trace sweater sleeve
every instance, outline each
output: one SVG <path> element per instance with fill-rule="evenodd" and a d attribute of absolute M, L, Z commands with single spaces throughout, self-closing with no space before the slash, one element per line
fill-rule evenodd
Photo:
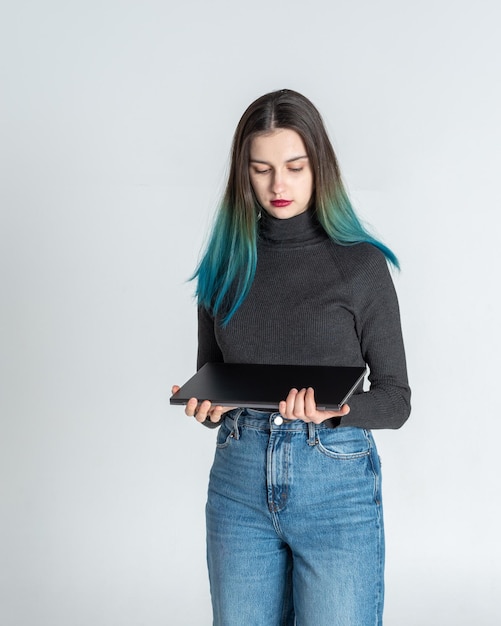
<path fill-rule="evenodd" d="M 369 429 L 398 429 L 404 424 L 410 413 L 410 389 L 408 383 L 405 354 L 402 335 L 399 308 L 395 290 L 385 257 L 377 250 L 373 248 L 373 252 L 356 273 L 353 285 L 353 296 L 355 307 L 356 325 L 363 357 L 369 368 L 370 390 L 353 396 L 349 401 L 350 413 L 341 420 L 341 426 L 354 426 Z"/>
<path fill-rule="evenodd" d="M 201 368 L 206 362 L 223 362 L 223 356 L 217 342 L 214 330 L 215 320 L 205 308 L 199 306 L 198 311 L 198 343 L 197 366 L 197 370 Z"/>
<path fill-rule="evenodd" d="M 214 331 L 214 319 L 205 308 L 199 306 L 198 311 L 198 343 L 197 370 L 201 368 L 206 362 L 223 362 L 223 357 L 217 342 Z M 202 425 L 212 429 L 219 427 L 221 421 L 214 423 L 207 419 Z"/>

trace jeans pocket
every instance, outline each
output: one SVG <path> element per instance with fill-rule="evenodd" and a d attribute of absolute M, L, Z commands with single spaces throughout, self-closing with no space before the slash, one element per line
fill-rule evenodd
<path fill-rule="evenodd" d="M 216 448 L 221 449 L 227 447 L 233 438 L 234 438 L 233 433 L 233 429 L 228 425 L 226 420 L 224 420 L 219 428 L 217 435 L 216 444 Z"/>
<path fill-rule="evenodd" d="M 335 429 L 323 428 L 317 430 L 317 449 L 328 457 L 341 460 L 351 460 L 365 457 L 370 454 L 371 446 L 369 434 L 364 429 L 352 427 L 339 427 Z"/>

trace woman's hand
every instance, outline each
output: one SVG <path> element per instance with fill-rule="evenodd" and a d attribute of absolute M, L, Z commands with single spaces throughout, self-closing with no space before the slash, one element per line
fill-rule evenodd
<path fill-rule="evenodd" d="M 233 409 L 235 407 L 212 406 L 210 401 L 206 400 L 199 404 L 198 400 L 195 398 L 191 398 L 185 406 L 185 413 L 187 416 L 194 417 L 200 424 L 208 419 L 212 422 L 215 423 L 219 422 L 223 413 L 227 412 Z M 172 388 L 172 394 L 176 393 L 181 388 L 175 384 Z"/>
<path fill-rule="evenodd" d="M 320 410 L 317 409 L 313 388 L 311 388 L 298 390 L 294 388 L 291 389 L 285 401 L 281 401 L 279 405 L 279 410 L 282 416 L 287 419 L 292 420 L 300 419 L 306 422 L 320 423 L 330 418 L 346 416 L 350 410 L 349 406 L 345 404 L 342 406 L 340 411 Z"/>

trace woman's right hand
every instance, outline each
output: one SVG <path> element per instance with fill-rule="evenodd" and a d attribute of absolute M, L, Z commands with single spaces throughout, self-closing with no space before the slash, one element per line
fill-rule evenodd
<path fill-rule="evenodd" d="M 220 420 L 222 415 L 235 407 L 224 407 L 219 405 L 213 406 L 210 401 L 206 400 L 200 403 L 199 403 L 197 398 L 191 398 L 185 406 L 185 413 L 187 416 L 194 417 L 198 422 L 202 423 L 208 419 L 214 423 L 218 423 Z M 172 394 L 176 393 L 181 388 L 175 384 L 172 388 Z"/>

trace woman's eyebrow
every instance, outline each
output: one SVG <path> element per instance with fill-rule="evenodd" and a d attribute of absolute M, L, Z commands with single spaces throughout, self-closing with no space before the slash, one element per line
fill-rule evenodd
<path fill-rule="evenodd" d="M 286 160 L 285 163 L 288 163 L 303 159 L 308 159 L 308 155 L 303 155 L 299 156 L 296 156 Z M 272 165 L 268 162 L 263 160 L 258 159 L 250 158 L 250 162 L 253 163 L 258 163 L 266 165 Z"/>

